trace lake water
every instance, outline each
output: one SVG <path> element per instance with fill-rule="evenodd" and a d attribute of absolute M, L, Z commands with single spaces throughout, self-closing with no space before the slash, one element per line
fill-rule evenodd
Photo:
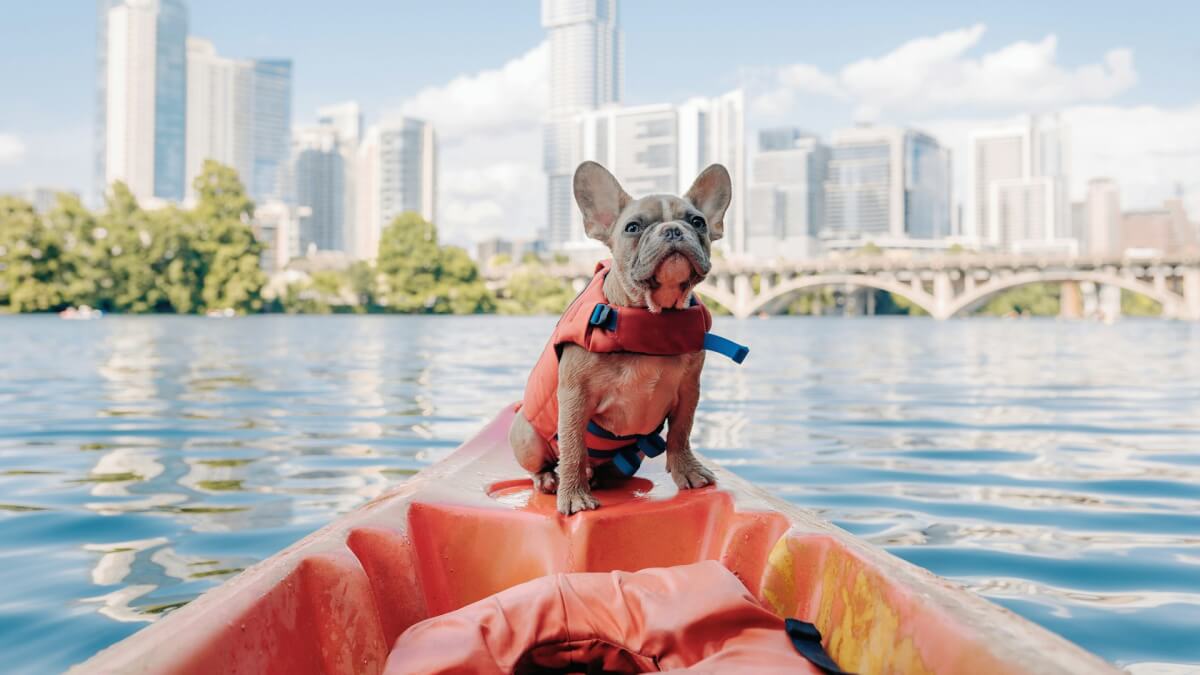
<path fill-rule="evenodd" d="M 1152 664 L 1200 664 L 1200 324 L 1129 320 L 1112 325 L 1051 321 L 778 318 L 746 321 L 718 320 L 717 331 L 753 347 L 744 367 L 713 357 L 707 366 L 694 443 L 710 459 L 916 564 L 946 576 L 1123 666 L 1152 671 Z M 0 662 L 2 671 L 54 672 L 76 663 L 374 496 L 457 446 L 520 392 L 553 322 L 550 318 L 454 317 L 257 317 L 229 320 L 174 317 L 114 317 L 72 323 L 52 317 L 0 317 Z"/>

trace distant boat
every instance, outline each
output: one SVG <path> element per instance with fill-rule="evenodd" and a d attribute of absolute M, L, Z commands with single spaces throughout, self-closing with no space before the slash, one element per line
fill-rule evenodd
<path fill-rule="evenodd" d="M 59 317 L 68 320 L 89 320 L 98 319 L 103 316 L 103 311 L 86 305 L 82 305 L 78 307 L 69 307 L 59 312 Z"/>
<path fill-rule="evenodd" d="M 211 309 L 205 314 L 209 318 L 233 318 L 237 313 L 231 308 L 225 308 L 223 309 Z"/>

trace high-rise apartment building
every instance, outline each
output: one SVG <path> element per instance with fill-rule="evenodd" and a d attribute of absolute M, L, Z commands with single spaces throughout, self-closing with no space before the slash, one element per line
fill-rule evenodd
<path fill-rule="evenodd" d="M 544 165 L 547 176 L 547 216 L 545 240 L 553 249 L 573 239 L 574 207 L 572 180 L 579 159 L 575 152 L 579 145 L 577 115 L 620 101 L 623 76 L 621 35 L 619 30 L 618 0 L 542 0 L 541 23 L 547 31 L 549 54 L 549 92 L 548 115 L 544 128 Z"/>
<path fill-rule="evenodd" d="M 730 174 L 733 193 L 724 221 L 724 239 L 717 246 L 737 255 L 746 252 L 746 201 L 744 197 L 746 186 L 745 114 L 745 98 L 743 90 L 737 89 L 713 98 L 698 98 L 690 100 L 679 106 L 681 193 L 687 189 L 703 169 L 714 163 L 723 164 Z"/>
<path fill-rule="evenodd" d="M 333 128 L 337 134 L 340 142 L 344 145 L 356 146 L 362 140 L 363 126 L 363 117 L 360 104 L 354 101 L 340 103 L 323 106 L 317 109 L 317 121 L 319 125 L 326 126 Z"/>
<path fill-rule="evenodd" d="M 307 251 L 312 247 L 321 250 L 347 251 L 349 243 L 346 228 L 346 209 L 345 204 L 347 159 L 343 153 L 338 132 L 333 126 L 320 125 L 296 130 L 293 143 L 291 175 L 294 182 L 294 199 L 297 206 L 304 209 L 299 219 L 299 246 L 301 251 Z"/>
<path fill-rule="evenodd" d="M 360 260 L 377 256 L 381 232 L 397 216 L 409 210 L 436 224 L 436 193 L 437 151 L 434 130 L 430 123 L 412 118 L 401 118 L 371 126 L 358 149 L 355 174 L 356 200 L 351 255 Z"/>
<path fill-rule="evenodd" d="M 804 258 L 815 253 L 815 238 L 824 220 L 824 184 L 827 174 L 830 150 L 814 135 L 792 127 L 759 131 L 759 151 L 753 161 L 755 181 L 748 189 L 747 226 L 747 253 L 756 257 Z"/>
<path fill-rule="evenodd" d="M 935 139 L 921 132 L 890 127 L 860 127 L 836 132 L 833 136 L 825 188 L 825 220 L 818 233 L 822 239 L 848 240 L 889 237 L 893 238 L 938 239 L 951 235 L 951 176 L 949 151 L 941 147 Z"/>
<path fill-rule="evenodd" d="M 188 20 L 187 7 L 183 0 L 100 0 L 97 4 L 97 79 L 95 151 L 96 196 L 103 194 L 111 183 L 118 180 L 126 182 L 135 196 L 142 200 L 160 199 L 177 200 L 183 198 L 185 171 L 186 41 Z"/>
<path fill-rule="evenodd" d="M 678 106 L 665 104 L 631 107 L 611 106 L 577 115 L 572 133 L 579 142 L 573 153 L 573 164 L 586 160 L 596 161 L 608 168 L 631 195 L 640 196 L 657 193 L 682 195 L 705 167 L 713 163 L 721 163 L 730 171 L 735 194 L 725 218 L 725 239 L 719 244 L 737 252 L 745 248 L 742 230 L 744 203 L 742 196 L 744 169 L 744 119 L 742 113 L 742 94 L 740 90 L 711 99 L 695 99 Z M 578 209 L 572 208 L 567 243 L 579 245 L 587 241 Z"/>
<path fill-rule="evenodd" d="M 250 174 L 251 160 L 251 141 L 250 90 L 253 72 L 249 61 L 219 56 L 211 41 L 193 37 L 188 39 L 186 145 L 185 197 L 189 202 L 195 198 L 194 180 L 199 175 L 206 160 L 214 160 L 235 169 L 244 184 Z"/>
<path fill-rule="evenodd" d="M 1084 226 L 1078 234 L 1082 237 L 1081 248 L 1088 255 L 1103 256 L 1118 255 L 1122 250 L 1122 215 L 1119 189 L 1114 180 L 1107 178 L 1097 178 L 1088 181 L 1086 199 L 1084 206 Z"/>
<path fill-rule="evenodd" d="M 1005 250 L 1034 250 L 1075 246 L 1071 239 L 1070 206 L 1067 191 L 1067 144 L 1065 127 L 1056 116 L 1031 116 L 1014 125 L 975 131 L 970 137 L 968 172 L 966 237 L 982 244 Z"/>
<path fill-rule="evenodd" d="M 290 152 L 291 130 L 292 65 L 290 60 L 283 59 L 253 60 L 250 96 L 250 119 L 252 158 L 251 174 L 243 179 L 247 184 L 251 197 L 257 200 L 282 199 L 287 197 L 285 169 Z"/>
<path fill-rule="evenodd" d="M 186 179 L 186 198 L 194 198 L 193 182 L 207 159 L 215 160 L 236 170 L 250 197 L 259 202 L 291 198 L 287 176 L 287 161 L 290 155 L 291 111 L 291 61 L 238 59 L 219 56 L 211 42 L 198 38 L 188 38 L 187 62 Z"/>

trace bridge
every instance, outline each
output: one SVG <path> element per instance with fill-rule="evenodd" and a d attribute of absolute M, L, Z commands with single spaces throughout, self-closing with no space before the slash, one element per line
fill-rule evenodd
<path fill-rule="evenodd" d="M 939 320 L 967 314 L 1000 292 L 1033 283 L 1060 283 L 1078 298 L 1079 283 L 1118 287 L 1150 298 L 1161 305 L 1164 318 L 1200 321 L 1200 255 L 1145 258 L 1076 256 L 1070 257 L 958 253 L 926 257 L 851 256 L 799 261 L 714 261 L 714 269 L 697 290 L 700 295 L 723 306 L 736 317 L 781 313 L 798 292 L 825 287 L 878 289 L 900 296 Z M 594 265 L 567 264 L 547 267 L 549 274 L 569 281 L 580 290 L 592 276 Z M 501 267 L 483 270 L 492 289 L 502 289 L 513 268 Z"/>

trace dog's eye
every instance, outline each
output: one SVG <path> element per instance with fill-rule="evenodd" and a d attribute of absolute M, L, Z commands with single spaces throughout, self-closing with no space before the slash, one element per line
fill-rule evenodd
<path fill-rule="evenodd" d="M 630 234 L 634 234 L 638 233 L 641 229 L 641 224 L 637 221 L 629 221 L 625 226 L 624 231 Z"/>
<path fill-rule="evenodd" d="M 689 218 L 689 222 L 694 228 L 698 230 L 702 230 L 706 227 L 706 223 L 703 217 L 698 215 L 694 215 Z"/>

